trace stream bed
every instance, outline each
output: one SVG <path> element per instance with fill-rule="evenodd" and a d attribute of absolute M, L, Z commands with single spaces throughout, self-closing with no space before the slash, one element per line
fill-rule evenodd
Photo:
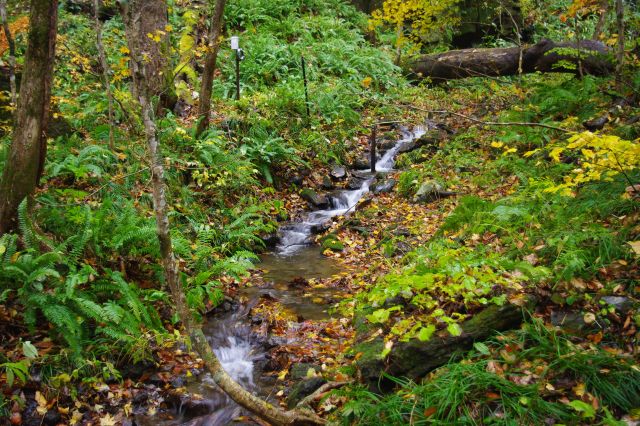
<path fill-rule="evenodd" d="M 329 307 L 339 300 L 339 295 L 331 288 L 295 286 L 296 280 L 305 280 L 328 278 L 343 271 L 344 267 L 333 259 L 322 255 L 321 250 L 314 242 L 315 231 L 334 218 L 349 214 L 368 191 L 377 176 L 367 170 L 350 171 L 361 182 L 358 188 L 334 191 L 329 197 L 330 208 L 306 212 L 299 220 L 282 225 L 278 232 L 278 243 L 272 252 L 261 256 L 261 262 L 256 265 L 262 272 L 266 286 L 241 288 L 238 293 L 246 302 L 230 312 L 212 317 L 203 325 L 203 330 L 225 370 L 246 389 L 277 404 L 271 392 L 273 381 L 263 375 L 260 368 L 267 356 L 265 346 L 252 334 L 249 313 L 262 297 L 271 297 L 297 316 L 299 321 L 310 320 L 320 321 L 330 318 Z M 243 414 L 243 410 L 218 389 L 209 374 L 205 372 L 186 384 L 187 393 L 196 395 L 197 409 L 180 405 L 171 414 L 138 417 L 137 424 L 167 426 L 181 425 L 200 426 L 224 426 Z M 412 130 L 401 129 L 402 135 L 393 146 L 380 156 L 376 165 L 377 174 L 393 171 L 395 157 L 402 148 L 426 132 L 424 128 L 417 127 Z"/>

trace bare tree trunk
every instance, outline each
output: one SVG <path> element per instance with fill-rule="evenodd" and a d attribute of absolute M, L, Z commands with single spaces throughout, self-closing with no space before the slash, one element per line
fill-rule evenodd
<path fill-rule="evenodd" d="M 177 100 L 174 85 L 171 58 L 170 34 L 167 30 L 168 20 L 168 8 L 165 0 L 119 0 L 128 41 L 130 51 L 133 52 L 132 41 L 138 44 L 145 59 L 146 76 L 145 76 L 150 98 L 159 97 L 156 113 L 160 114 L 167 109 L 172 110 Z M 139 66 L 132 60 L 130 64 L 132 77 L 134 81 L 133 90 L 135 99 L 140 96 L 134 91 L 141 87 L 141 83 L 136 81 L 141 71 L 135 68 Z"/>
<path fill-rule="evenodd" d="M 595 26 L 593 34 L 591 38 L 594 40 L 598 40 L 603 32 L 606 23 L 606 19 L 610 8 L 609 4 L 609 0 L 603 0 L 601 4 L 600 11 L 600 15 L 598 21 Z"/>
<path fill-rule="evenodd" d="M 258 416 L 274 425 L 320 425 L 325 423 L 312 410 L 300 408 L 286 412 L 259 398 L 244 389 L 225 372 L 199 326 L 193 322 L 179 278 L 179 273 L 172 248 L 163 164 L 151 102 L 151 90 L 148 84 L 151 74 L 139 39 L 129 40 L 133 67 L 137 73 L 134 77 L 135 91 L 141 106 L 142 115 L 150 157 L 155 218 L 165 279 L 175 305 L 176 312 L 190 338 L 191 342 L 211 373 L 216 384 L 236 402 L 243 407 L 253 412 Z"/>
<path fill-rule="evenodd" d="M 114 133 L 115 124 L 114 119 L 114 104 L 113 95 L 111 89 L 109 73 L 110 73 L 110 68 L 107 59 L 102 38 L 102 24 L 99 18 L 100 6 L 101 0 L 94 0 L 94 16 L 96 36 L 96 44 L 102 71 L 103 84 L 104 84 L 108 101 L 109 138 L 109 145 L 112 152 L 115 148 Z"/>
<path fill-rule="evenodd" d="M 15 44 L 8 24 L 7 15 L 7 4 L 6 0 L 0 0 L 0 18 L 9 49 L 9 54 L 8 58 L 9 66 L 9 77 L 11 97 L 11 102 L 13 106 L 17 106 L 17 96 L 15 72 L 16 68 L 15 49 Z"/>
<path fill-rule="evenodd" d="M 31 0 L 30 25 L 24 69 L 15 117 L 14 131 L 5 167 L 0 184 L 0 234 L 14 228 L 18 205 L 27 197 L 32 195 L 44 168 L 44 161 L 46 154 L 46 130 L 48 122 L 55 46 L 58 0 Z"/>
<path fill-rule="evenodd" d="M 196 132 L 196 137 L 199 137 L 207 128 L 209 124 L 211 112 L 211 104 L 212 88 L 219 46 L 219 40 L 222 29 L 224 11 L 226 0 L 216 0 L 208 34 L 208 51 L 206 56 L 199 97 L 199 120 Z"/>
<path fill-rule="evenodd" d="M 617 41 L 616 62 L 616 79 L 619 92 L 623 86 L 623 74 L 625 54 L 625 36 L 624 13 L 624 7 L 623 0 L 616 0 L 616 16 L 618 37 Z"/>

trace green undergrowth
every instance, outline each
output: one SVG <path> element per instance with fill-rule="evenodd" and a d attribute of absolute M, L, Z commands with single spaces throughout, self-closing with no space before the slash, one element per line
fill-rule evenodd
<path fill-rule="evenodd" d="M 521 331 L 498 337 L 488 344 L 478 343 L 463 361 L 447 364 L 418 384 L 396 378 L 397 392 L 382 397 L 359 387 L 346 393 L 347 401 L 340 413 L 345 424 L 368 424 L 382 419 L 385 424 L 537 424 L 552 422 L 568 424 L 621 424 L 615 419 L 638 408 L 638 366 L 623 351 L 598 345 L 603 334 L 609 344 L 620 345 L 622 337 L 614 335 L 617 325 L 601 296 L 615 294 L 636 295 L 638 257 L 629 243 L 639 238 L 638 203 L 628 186 L 640 180 L 637 162 L 613 163 L 598 179 L 575 180 L 601 156 L 614 151 L 565 150 L 571 134 L 537 126 L 476 126 L 469 128 L 454 126 L 457 133 L 441 137 L 438 145 L 429 145 L 401 156 L 397 164 L 405 169 L 398 179 L 397 195 L 411 199 L 425 182 L 437 182 L 443 189 L 458 192 L 454 208 L 430 240 L 406 254 L 389 274 L 366 283 L 355 297 L 356 314 L 385 335 L 377 356 L 385 358 L 395 350 L 394 343 L 410 339 L 429 340 L 442 329 L 454 336 L 461 335 L 460 323 L 488 305 L 510 303 L 525 306 L 528 294 L 536 294 L 538 312 L 568 309 L 589 320 L 597 317 L 599 333 L 593 344 L 544 326 L 542 318 L 526 325 Z M 531 76 L 522 79 L 482 80 L 450 83 L 448 95 L 455 105 L 491 85 L 501 106 L 482 120 L 541 123 L 582 133 L 581 122 L 599 116 L 611 106 L 611 79 Z M 615 135 L 629 138 L 624 146 L 636 149 L 638 136 L 624 122 L 639 110 L 631 105 L 618 119 L 596 135 Z M 437 110 L 444 101 L 437 88 L 422 101 Z M 442 200 L 430 203 L 427 208 L 437 211 Z M 569 182 L 569 192 L 556 190 Z M 373 327 L 359 327 L 359 332 Z"/>
<path fill-rule="evenodd" d="M 338 393 L 348 400 L 338 414 L 343 424 L 369 424 L 382 421 L 385 425 L 421 424 L 491 424 L 502 425 L 555 423 L 620 425 L 615 417 L 630 411 L 640 405 L 640 370 L 632 358 L 601 350 L 593 346 L 576 344 L 566 335 L 544 326 L 541 321 L 534 319 L 518 331 L 499 336 L 487 343 L 476 343 L 463 362 L 452 362 L 431 373 L 421 384 L 394 378 L 398 388 L 395 392 L 385 395 L 378 395 L 358 387 Z"/>

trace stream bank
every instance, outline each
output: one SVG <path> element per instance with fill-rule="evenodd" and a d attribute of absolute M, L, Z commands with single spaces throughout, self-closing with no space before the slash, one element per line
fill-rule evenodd
<path fill-rule="evenodd" d="M 273 391 L 275 381 L 294 380 L 298 384 L 289 390 L 289 406 L 312 392 L 326 381 L 321 376 L 347 348 L 353 336 L 347 319 L 332 316 L 331 308 L 350 295 L 344 277 L 355 273 L 345 264 L 322 253 L 323 247 L 315 245 L 315 236 L 341 223 L 343 217 L 355 211 L 359 202 L 378 182 L 377 193 L 387 193 L 395 181 L 384 177 L 393 172 L 396 155 L 402 151 L 408 152 L 428 129 L 417 127 L 413 129 L 402 128 L 398 130 L 400 137 L 391 143 L 383 143 L 377 157 L 376 173 L 366 170 L 333 170 L 334 180 L 342 181 L 343 189 L 333 188 L 332 193 L 305 197 L 312 209 L 279 227 L 275 246 L 271 252 L 262 255 L 253 276 L 254 284 L 238 288 L 235 299 L 207 319 L 203 330 L 226 371 L 247 389 L 274 403 L 284 393 Z M 247 414 L 218 389 L 208 373 L 199 371 L 196 377 L 170 384 L 180 391 L 169 394 L 159 413 L 150 416 L 140 408 L 139 423 L 145 425 L 224 425 Z M 334 247 L 336 254 L 345 247 Z"/>

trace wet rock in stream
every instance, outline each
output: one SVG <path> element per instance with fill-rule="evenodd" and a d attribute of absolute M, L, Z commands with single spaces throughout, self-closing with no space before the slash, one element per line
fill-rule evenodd
<path fill-rule="evenodd" d="M 306 201 L 312 208 L 319 209 L 324 209 L 329 207 L 329 202 L 328 198 L 324 195 L 318 193 L 312 189 L 307 188 L 300 192 L 301 198 Z"/>
<path fill-rule="evenodd" d="M 329 176 L 324 176 L 322 179 L 322 183 L 321 185 L 324 190 L 330 190 L 335 189 L 335 185 L 332 180 Z"/>
<path fill-rule="evenodd" d="M 405 153 L 410 152 L 423 147 L 426 147 L 429 152 L 433 153 L 437 152 L 440 148 L 441 143 L 447 138 L 447 133 L 442 130 L 430 130 L 423 135 L 419 138 L 405 144 L 399 148 L 398 153 Z"/>
<path fill-rule="evenodd" d="M 374 194 L 384 193 L 388 193 L 392 192 L 396 184 L 397 183 L 395 179 L 390 178 L 382 182 L 377 183 L 372 186 L 371 189 Z"/>
<path fill-rule="evenodd" d="M 195 418 L 204 416 L 212 412 L 215 408 L 214 401 L 206 399 L 195 397 L 193 395 L 185 394 L 180 394 L 176 392 L 172 392 L 166 397 L 165 402 L 171 409 L 182 414 L 184 420 L 189 420 Z"/>
<path fill-rule="evenodd" d="M 330 175 L 331 179 L 336 180 L 342 180 L 342 179 L 346 178 L 347 174 L 345 167 L 341 166 L 333 166 L 330 172 Z"/>
<path fill-rule="evenodd" d="M 275 248 L 277 245 L 280 239 L 277 233 L 272 233 L 262 237 L 262 241 L 264 242 L 266 248 L 271 249 Z"/>

